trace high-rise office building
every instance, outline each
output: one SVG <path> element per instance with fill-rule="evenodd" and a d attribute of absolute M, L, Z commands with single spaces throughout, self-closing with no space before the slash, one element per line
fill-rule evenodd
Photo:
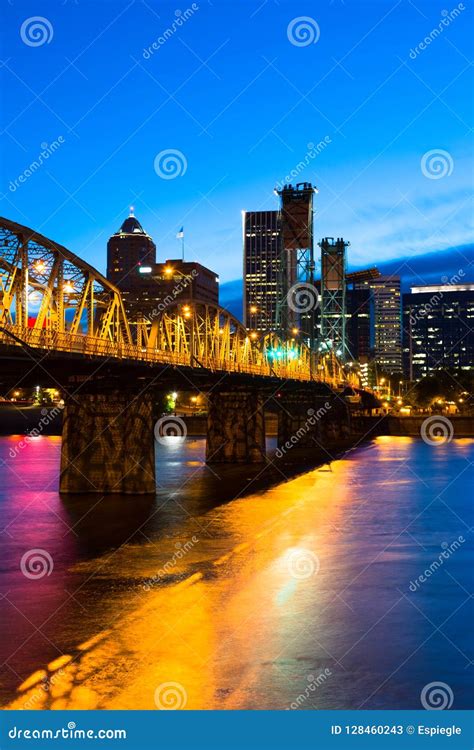
<path fill-rule="evenodd" d="M 412 380 L 417 380 L 430 373 L 440 369 L 468 370 L 472 369 L 474 360 L 474 284 L 449 284 L 439 286 L 435 285 L 412 287 L 411 292 L 403 295 L 403 356 L 405 375 Z"/>
<path fill-rule="evenodd" d="M 218 301 L 219 279 L 216 273 L 196 262 L 179 259 L 167 260 L 163 263 L 156 263 L 156 247 L 151 237 L 145 232 L 135 216 L 131 214 L 124 222 L 118 232 L 110 237 L 107 247 L 107 278 L 120 289 L 129 320 L 133 324 L 143 317 L 154 318 L 179 300 L 192 300 L 217 305 Z"/>
<path fill-rule="evenodd" d="M 311 293 L 310 284 L 314 273 L 313 250 L 313 197 L 316 189 L 309 182 L 295 185 L 287 184 L 275 192 L 280 198 L 280 209 L 273 211 L 243 212 L 244 286 L 244 322 L 247 328 L 258 331 L 273 330 L 286 337 L 296 330 L 309 345 L 314 341 L 314 317 L 317 304 L 317 295 Z"/>
<path fill-rule="evenodd" d="M 379 276 L 378 278 L 354 283 L 354 288 L 365 289 L 369 288 L 372 292 L 373 318 L 373 357 L 378 368 L 387 373 L 402 373 L 401 313 L 400 276 Z"/>
<path fill-rule="evenodd" d="M 278 304 L 286 292 L 282 288 L 281 262 L 283 245 L 280 229 L 279 211 L 243 211 L 244 284 L 244 325 L 249 329 L 257 331 L 263 331 L 275 328 Z"/>
<path fill-rule="evenodd" d="M 360 361 L 368 362 L 371 351 L 371 321 L 373 300 L 371 290 L 367 289 L 348 289 L 346 293 L 346 338 L 348 351 L 351 358 Z"/>
<path fill-rule="evenodd" d="M 143 265 L 150 265 L 156 262 L 156 246 L 152 239 L 145 231 L 131 210 L 129 216 L 123 223 L 118 231 L 109 238 L 107 246 L 107 278 L 121 290 L 128 291 L 141 279 L 137 275 L 137 269 Z"/>

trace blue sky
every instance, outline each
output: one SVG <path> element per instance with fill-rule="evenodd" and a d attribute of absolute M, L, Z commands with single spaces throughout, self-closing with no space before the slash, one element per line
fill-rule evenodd
<path fill-rule="evenodd" d="M 7 22 L 2 31 L 1 213 L 60 242 L 104 271 L 107 238 L 127 216 L 129 204 L 157 244 L 159 260 L 180 255 L 176 232 L 184 224 L 187 256 L 212 267 L 224 282 L 241 276 L 241 209 L 276 209 L 273 187 L 295 168 L 298 180 L 317 184 L 315 236 L 343 236 L 349 240 L 352 266 L 463 246 L 472 240 L 472 163 L 469 155 L 472 144 L 472 80 L 468 62 L 472 52 L 472 12 L 467 4 L 416 0 L 289 2 L 280 0 L 185 2 L 178 7 L 168 2 L 107 0 L 10 1 L 3 5 Z M 165 180 L 155 157 L 170 150 L 177 152 L 177 176 Z M 28 177 L 19 180 L 44 147 L 58 141 L 57 149 Z M 39 36 L 29 36 L 32 17 L 41 16 Z M 307 144 L 326 143 L 315 157 Z M 431 33 L 430 43 L 418 48 Z"/>

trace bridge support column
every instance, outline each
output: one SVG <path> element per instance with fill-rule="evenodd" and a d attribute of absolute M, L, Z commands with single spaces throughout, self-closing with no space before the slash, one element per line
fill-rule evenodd
<path fill-rule="evenodd" d="M 300 391 L 283 394 L 278 400 L 279 409 L 278 414 L 278 447 L 276 455 L 279 458 L 290 453 L 301 456 L 302 451 L 309 456 L 311 451 L 338 452 L 350 443 L 351 429 L 349 409 L 342 398 L 335 393 L 329 392 L 323 395 L 315 395 L 309 392 Z"/>
<path fill-rule="evenodd" d="M 207 463 L 256 463 L 265 461 L 265 431 L 263 401 L 263 397 L 254 391 L 237 389 L 230 391 L 217 391 L 209 395 L 208 408 L 206 458 Z"/>
<path fill-rule="evenodd" d="M 321 422 L 330 407 L 329 400 L 325 398 L 317 398 L 299 393 L 285 395 L 279 400 L 278 425 L 278 452 L 283 454 L 294 448 L 314 448 L 321 445 L 322 427 Z"/>
<path fill-rule="evenodd" d="M 63 419 L 60 484 L 60 493 L 119 493 L 136 494 L 155 493 L 155 482 L 153 402 L 150 396 L 143 394 L 134 399 L 132 395 L 114 392 L 107 394 L 79 394 L 66 400 Z"/>

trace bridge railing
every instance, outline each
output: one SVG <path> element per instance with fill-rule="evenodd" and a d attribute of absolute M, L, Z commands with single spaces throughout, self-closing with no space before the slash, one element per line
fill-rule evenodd
<path fill-rule="evenodd" d="M 306 381 L 323 379 L 315 373 L 311 373 L 309 368 L 299 366 L 294 360 L 274 362 L 270 363 L 264 357 L 259 364 L 237 362 L 227 359 L 224 364 L 217 356 L 207 355 L 198 360 L 188 352 L 176 352 L 131 344 L 124 341 L 113 342 L 98 337 L 44 329 L 40 330 L 16 325 L 4 325 L 0 335 L 0 343 L 17 346 L 26 345 L 34 349 L 93 357 L 138 361 L 153 364 L 170 364 L 178 366 L 203 367 L 212 371 L 232 372 L 260 376 L 272 376 Z"/>

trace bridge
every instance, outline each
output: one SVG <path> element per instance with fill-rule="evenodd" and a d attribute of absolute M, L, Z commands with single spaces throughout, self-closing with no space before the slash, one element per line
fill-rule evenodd
<path fill-rule="evenodd" d="M 324 441 L 324 423 L 331 424 L 331 432 L 344 418 L 338 393 L 349 381 L 349 376 L 333 353 L 320 357 L 295 336 L 285 340 L 272 330 L 260 335 L 249 333 L 230 312 L 220 307 L 182 298 L 171 300 L 152 317 L 129 321 L 120 291 L 92 266 L 59 244 L 20 224 L 0 217 L 0 354 L 3 385 L 37 382 L 59 385 L 65 395 L 60 486 L 61 492 L 155 492 L 155 473 L 153 427 L 156 421 L 156 392 L 177 385 L 208 393 L 207 462 L 260 462 L 265 460 L 264 410 L 275 410 L 279 416 L 279 444 L 284 444 L 304 426 L 299 445 L 316 435 Z M 318 413 L 322 403 L 330 403 L 331 419 L 319 419 L 308 427 L 308 409 Z M 167 430 L 160 419 L 159 431 Z"/>

